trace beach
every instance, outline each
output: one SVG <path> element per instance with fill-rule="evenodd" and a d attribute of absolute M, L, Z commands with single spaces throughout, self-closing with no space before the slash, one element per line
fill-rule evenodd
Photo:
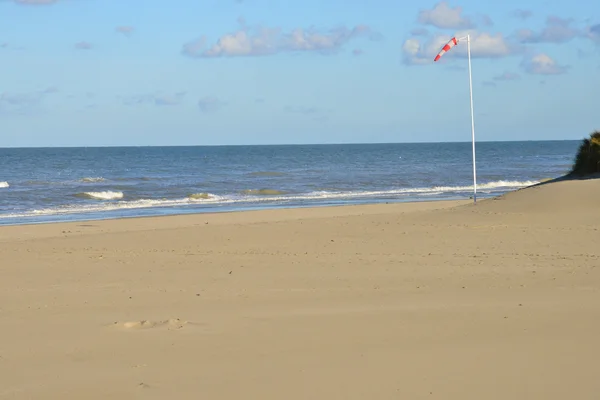
<path fill-rule="evenodd" d="M 481 201 L 445 201 L 266 210 L 0 227 L 0 399 L 95 399 L 168 398 L 191 399 L 596 399 L 600 389 L 597 373 L 600 356 L 600 230 L 600 180 L 550 182 Z"/>

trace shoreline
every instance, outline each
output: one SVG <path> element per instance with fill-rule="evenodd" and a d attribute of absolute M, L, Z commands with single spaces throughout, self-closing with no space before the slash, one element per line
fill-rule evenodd
<path fill-rule="evenodd" d="M 464 196 L 456 196 L 456 198 L 445 199 L 417 198 L 417 197 L 405 200 L 391 199 L 386 199 L 378 201 L 371 200 L 341 203 L 335 204 L 327 203 L 323 203 L 292 205 L 273 205 L 263 206 L 229 207 L 221 211 L 216 207 L 207 208 L 203 211 L 192 210 L 188 211 L 178 211 L 160 214 L 157 210 L 165 210 L 174 209 L 181 210 L 181 208 L 169 206 L 161 207 L 152 207 L 136 209 L 134 210 L 155 211 L 149 215 L 132 215 L 99 217 L 95 218 L 85 217 L 88 213 L 80 213 L 47 215 L 49 218 L 67 215 L 73 218 L 46 221 L 42 220 L 37 222 L 28 220 L 35 219 L 42 219 L 46 216 L 14 217 L 14 219 L 26 219 L 26 222 L 7 223 L 3 223 L 3 219 L 13 219 L 13 217 L 5 217 L 0 218 L 0 228 L 14 226 L 32 226 L 52 224 L 78 223 L 87 222 L 120 220 L 124 219 L 155 218 L 177 216 L 207 215 L 277 210 L 285 210 L 340 207 L 354 207 L 393 204 L 400 204 L 440 202 L 467 202 L 472 201 L 472 198 L 463 200 Z M 490 199 L 503 195 L 499 194 L 494 196 L 483 197 L 480 201 Z M 93 213 L 91 214 L 114 213 L 115 209 L 110 211 Z M 198 205 L 188 206 L 191 208 Z"/>
<path fill-rule="evenodd" d="M 362 215 L 375 215 L 397 211 L 401 213 L 452 208 L 458 206 L 472 204 L 472 200 L 433 200 L 429 201 L 395 202 L 381 203 L 334 205 L 319 206 L 270 208 L 248 210 L 179 214 L 157 215 L 70 221 L 7 225 L 0 225 L 0 242 L 14 234 L 29 233 L 31 229 L 41 232 L 52 232 L 58 235 L 63 234 L 65 229 L 84 228 L 94 227 L 100 229 L 104 232 L 124 232 L 129 230 L 152 229 L 155 224 L 170 229 L 191 227 L 203 224 L 215 224 L 258 223 L 267 221 L 276 222 L 303 219 L 316 219 Z"/>

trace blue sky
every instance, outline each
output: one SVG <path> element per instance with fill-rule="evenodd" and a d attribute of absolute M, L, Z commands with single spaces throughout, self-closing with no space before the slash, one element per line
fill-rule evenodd
<path fill-rule="evenodd" d="M 0 0 L 0 146 L 161 145 L 457 141 L 470 141 L 470 121 L 466 45 L 463 41 L 434 64 L 434 56 L 453 35 L 471 34 L 476 133 L 478 140 L 578 139 L 599 128 L 598 97 L 600 90 L 600 2 L 566 2 L 557 0 L 486 2 L 470 0 L 445 1 L 329 0 L 295 2 L 275 0 L 180 0 L 172 2 L 153 0 Z"/>

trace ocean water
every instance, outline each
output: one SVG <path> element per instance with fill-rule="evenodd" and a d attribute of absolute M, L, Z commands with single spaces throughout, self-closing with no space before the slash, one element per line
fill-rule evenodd
<path fill-rule="evenodd" d="M 471 143 L 433 143 L 429 144 L 382 144 L 194 147 L 48 148 L 0 149 L 0 224 L 15 224 L 241 210 L 261 208 L 292 207 L 426 200 L 469 199 L 472 194 Z M 541 142 L 483 142 L 477 144 L 478 197 L 489 197 L 534 184 L 544 179 L 559 177 L 570 170 L 579 141 L 545 141 Z"/>

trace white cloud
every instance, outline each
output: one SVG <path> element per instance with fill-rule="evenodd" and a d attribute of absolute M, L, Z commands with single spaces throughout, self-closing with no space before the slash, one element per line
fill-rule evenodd
<path fill-rule="evenodd" d="M 473 58 L 500 58 L 519 53 L 521 49 L 508 43 L 501 33 L 493 34 L 485 32 L 478 32 L 471 31 L 467 32 L 458 32 L 455 36 L 459 38 L 469 33 L 471 36 L 471 54 Z M 441 49 L 453 36 L 438 34 L 426 41 L 413 37 L 406 40 L 402 48 L 403 54 L 403 63 L 410 65 L 421 65 L 433 63 L 433 59 Z M 467 44 L 465 40 L 459 42 L 459 45 L 453 48 L 443 56 L 443 60 L 450 58 L 467 56 Z"/>
<path fill-rule="evenodd" d="M 206 38 L 202 37 L 185 45 L 182 50 L 184 54 L 193 57 L 205 58 L 218 57 L 233 57 L 271 55 L 286 52 L 307 52 L 330 53 L 337 51 L 348 42 L 360 36 L 365 36 L 375 40 L 377 36 L 367 25 L 358 25 L 351 29 L 345 28 L 332 29 L 326 32 L 321 32 L 314 29 L 306 29 L 298 28 L 286 33 L 279 28 L 260 28 L 251 30 L 244 26 L 236 32 L 224 35 L 217 40 L 212 46 L 206 48 Z"/>
<path fill-rule="evenodd" d="M 431 25 L 443 29 L 466 29 L 473 28 L 475 25 L 470 18 L 463 16 L 461 7 L 452 8 L 446 1 L 438 2 L 431 10 L 423 10 L 419 12 L 418 18 L 418 22 L 425 25 Z"/>
<path fill-rule="evenodd" d="M 565 66 L 559 65 L 556 61 L 546 54 L 541 53 L 535 55 L 530 58 L 524 60 L 522 65 L 526 72 L 531 74 L 544 75 L 553 75 L 562 74 L 566 72 L 569 67 Z"/>
<path fill-rule="evenodd" d="M 580 35 L 580 31 L 572 26 L 573 20 L 571 19 L 565 19 L 555 16 L 551 16 L 547 18 L 544 28 L 540 32 L 535 32 L 529 29 L 522 29 L 516 32 L 516 36 L 521 43 L 564 43 L 569 41 Z"/>

